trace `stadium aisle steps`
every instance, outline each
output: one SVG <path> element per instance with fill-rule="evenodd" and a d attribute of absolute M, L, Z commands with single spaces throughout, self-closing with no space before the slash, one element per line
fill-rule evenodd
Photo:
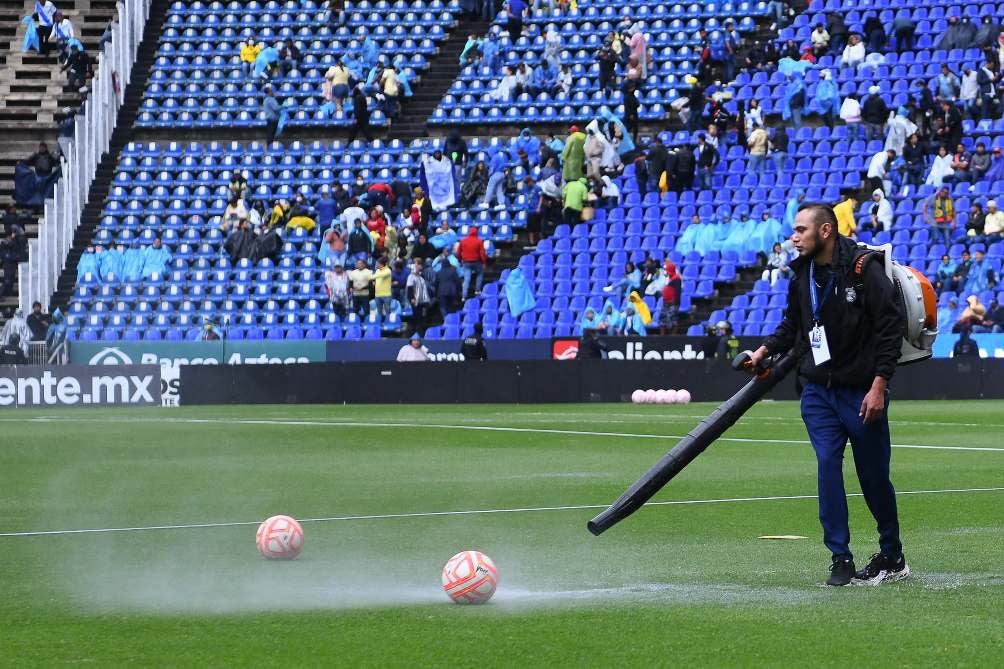
<path fill-rule="evenodd" d="M 478 21 L 461 21 L 447 40 L 443 42 L 436 56 L 430 60 L 429 67 L 421 76 L 421 81 L 414 89 L 414 96 L 405 102 L 402 114 L 393 126 L 392 135 L 405 141 L 429 135 L 427 121 L 460 72 L 459 58 L 470 34 L 485 35 L 491 25 L 488 21 Z"/>
<path fill-rule="evenodd" d="M 64 74 L 60 73 L 54 53 L 44 58 L 36 52 L 23 53 L 24 28 L 20 19 L 34 11 L 35 0 L 0 0 L 0 42 L 4 47 L 0 54 L 0 134 L 4 139 L 0 148 L 0 202 L 4 205 L 13 199 L 15 164 L 36 151 L 39 142 L 47 142 L 51 151 L 56 151 L 59 122 L 64 119 L 63 108 L 78 106 L 83 101 L 79 91 L 68 88 Z M 115 0 L 78 0 L 59 4 L 74 23 L 81 41 L 92 56 L 98 53 L 98 44 L 106 26 L 116 12 Z M 18 303 L 17 293 L 0 300 L 0 324 L 6 312 Z M 35 217 L 26 227 L 28 238 L 37 238 L 38 224 Z"/>
<path fill-rule="evenodd" d="M 124 102 L 118 113 L 117 123 L 111 139 L 109 151 L 103 155 L 98 167 L 96 176 L 90 188 L 87 203 L 83 211 L 81 222 L 74 236 L 73 244 L 58 282 L 57 290 L 51 301 L 51 308 L 66 308 L 75 285 L 77 263 L 83 251 L 91 242 L 109 191 L 122 148 L 134 135 L 133 127 L 152 68 L 155 50 L 145 47 L 155 42 L 162 30 L 171 0 L 153 0 L 136 61 L 133 66 L 132 79 L 126 88 Z"/>

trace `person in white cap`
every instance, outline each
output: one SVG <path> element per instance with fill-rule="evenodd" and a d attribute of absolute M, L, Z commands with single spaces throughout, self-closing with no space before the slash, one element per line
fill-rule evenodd
<path fill-rule="evenodd" d="M 890 230 L 893 222 L 893 209 L 888 199 L 886 199 L 883 190 L 878 188 L 872 191 L 871 202 L 866 204 L 865 207 L 869 216 L 869 221 L 862 225 L 862 229 L 871 229 L 875 234 L 884 230 Z"/>
<path fill-rule="evenodd" d="M 863 101 L 862 108 L 862 116 L 866 130 L 867 140 L 878 139 L 884 137 L 885 125 L 889 116 L 889 109 L 880 94 L 880 86 L 874 85 L 868 89 L 868 97 Z"/>
<path fill-rule="evenodd" d="M 995 200 L 989 200 L 986 204 L 987 210 L 984 223 L 984 232 L 987 244 L 999 241 L 1004 233 L 1004 213 L 997 208 L 997 204 Z"/>

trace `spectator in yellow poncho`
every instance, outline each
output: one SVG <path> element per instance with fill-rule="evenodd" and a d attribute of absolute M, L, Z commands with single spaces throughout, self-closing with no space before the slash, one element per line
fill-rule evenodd
<path fill-rule="evenodd" d="M 317 226 L 311 208 L 308 206 L 302 193 L 297 193 L 291 208 L 288 213 L 288 219 L 285 225 L 286 229 L 303 228 L 309 233 Z"/>
<path fill-rule="evenodd" d="M 250 73 L 258 56 L 262 49 L 261 43 L 256 43 L 253 37 L 249 37 L 247 41 L 242 43 L 240 49 L 240 58 L 242 68 L 245 74 Z"/>
<path fill-rule="evenodd" d="M 848 197 L 833 207 L 833 211 L 837 218 L 839 235 L 846 237 L 852 237 L 857 229 L 854 213 L 857 207 L 858 203 L 852 196 Z"/>

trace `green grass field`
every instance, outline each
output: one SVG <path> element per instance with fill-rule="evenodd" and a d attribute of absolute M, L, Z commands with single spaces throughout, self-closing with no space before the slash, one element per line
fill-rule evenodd
<path fill-rule="evenodd" d="M 584 526 L 600 508 L 567 508 L 608 504 L 711 409 L 710 404 L 669 407 L 618 405 L 403 407 L 324 406 L 212 407 L 169 410 L 8 412 L 0 414 L 0 533 L 244 522 L 227 526 L 0 537 L 0 666 L 258 666 L 835 667 L 1004 666 L 1004 448 L 1002 403 L 892 403 L 894 480 L 899 498 L 905 550 L 915 576 L 903 583 L 838 589 L 823 587 L 829 556 L 821 543 L 815 498 L 815 463 L 795 404 L 762 403 L 655 498 L 669 504 L 647 507 L 597 539 Z M 498 565 L 502 579 L 494 600 L 481 608 L 451 604 L 439 586 L 440 568 L 453 553 L 469 548 L 484 550 Z M 329 521 L 305 522 L 306 548 L 299 560 L 281 563 L 262 560 L 253 546 L 257 521 L 277 513 Z M 873 523 L 860 496 L 851 499 L 853 546 L 860 563 L 876 550 Z M 507 509 L 503 512 L 330 520 L 339 517 Z M 760 541 L 763 534 L 806 535 L 802 541 Z M 858 490 L 850 461 L 845 468 L 849 492 Z"/>

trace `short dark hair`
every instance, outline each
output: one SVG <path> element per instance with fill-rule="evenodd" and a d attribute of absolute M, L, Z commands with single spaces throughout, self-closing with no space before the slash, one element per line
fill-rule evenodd
<path fill-rule="evenodd" d="M 825 203 L 813 202 L 809 203 L 804 203 L 798 207 L 797 213 L 807 212 L 811 213 L 813 222 L 818 226 L 829 223 L 835 231 L 838 230 L 838 222 L 835 214 L 831 206 Z"/>
<path fill-rule="evenodd" d="M 34 301 L 32 304 L 32 308 L 36 307 L 41 307 L 41 303 L 38 301 Z"/>

